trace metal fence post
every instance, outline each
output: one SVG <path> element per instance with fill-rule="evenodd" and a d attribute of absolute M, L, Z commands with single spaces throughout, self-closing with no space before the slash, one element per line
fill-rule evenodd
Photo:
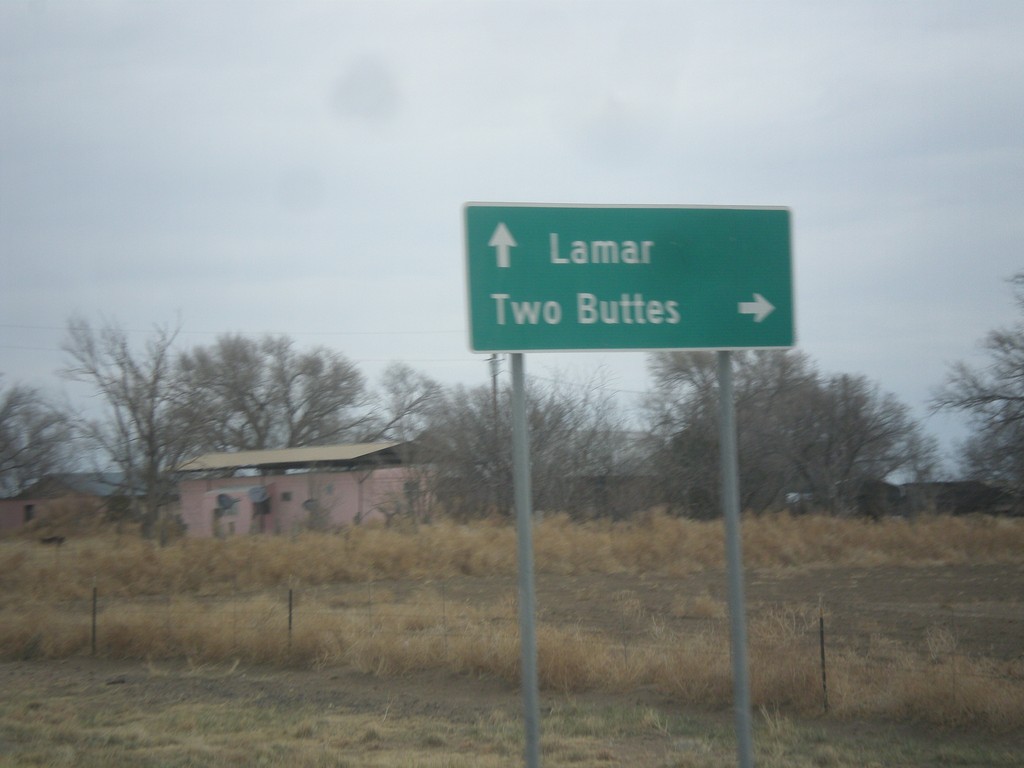
<path fill-rule="evenodd" d="M 97 619 L 98 597 L 98 591 L 95 584 L 92 589 L 91 625 L 91 655 L 96 657 L 97 649 Z"/>
<path fill-rule="evenodd" d="M 829 703 L 826 668 L 825 633 L 824 617 L 823 612 L 823 604 L 819 601 L 819 631 L 820 653 L 821 675 L 823 694 L 823 706 L 825 714 L 829 712 Z"/>
<path fill-rule="evenodd" d="M 447 623 L 446 600 L 446 584 L 442 581 L 441 588 L 442 610 L 442 622 L 443 644 L 445 662 L 447 663 L 449 659 L 448 644 L 448 630 Z"/>

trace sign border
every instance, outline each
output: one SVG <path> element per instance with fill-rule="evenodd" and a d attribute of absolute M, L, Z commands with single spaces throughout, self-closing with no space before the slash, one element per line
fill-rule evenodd
<path fill-rule="evenodd" d="M 462 205 L 463 262 L 468 342 L 469 349 L 473 354 L 520 353 L 595 353 L 616 352 L 703 351 L 710 352 L 721 351 L 788 350 L 797 348 L 797 311 L 795 299 L 795 268 L 792 257 L 793 239 L 793 214 L 790 206 L 770 205 L 659 204 L 562 203 L 471 201 Z M 790 254 L 789 280 L 792 303 L 790 310 L 792 321 L 792 340 L 790 345 L 645 347 L 620 347 L 518 348 L 476 348 L 473 338 L 472 287 L 470 281 L 470 251 L 468 217 L 469 208 L 492 208 L 598 209 L 613 210 L 641 209 L 765 211 L 782 211 L 788 214 Z"/>

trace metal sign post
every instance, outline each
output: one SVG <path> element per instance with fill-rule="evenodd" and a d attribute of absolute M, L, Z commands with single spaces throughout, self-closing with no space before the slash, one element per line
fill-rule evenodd
<path fill-rule="evenodd" d="M 750 702 L 747 655 L 747 645 L 739 505 L 738 457 L 736 434 L 731 355 L 730 351 L 719 351 L 717 355 L 719 392 L 719 427 L 722 505 L 725 524 L 730 618 L 735 720 L 739 764 L 740 768 L 749 768 L 753 765 Z"/>
<path fill-rule="evenodd" d="M 525 763 L 528 768 L 539 768 L 540 763 L 538 686 L 532 524 L 531 478 L 523 354 L 514 352 L 511 356 L 512 388 L 512 417 L 514 500 L 516 516 L 521 665 L 521 685 L 523 698 L 525 727 Z"/>

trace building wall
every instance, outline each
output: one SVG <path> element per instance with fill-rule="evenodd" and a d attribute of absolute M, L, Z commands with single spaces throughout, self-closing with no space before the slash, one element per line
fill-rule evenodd
<path fill-rule="evenodd" d="M 0 532 L 15 530 L 22 527 L 26 522 L 26 515 L 25 511 L 26 505 L 34 505 L 35 514 L 38 515 L 38 511 L 42 509 L 41 505 L 46 500 L 32 499 L 8 499 L 0 501 Z"/>
<path fill-rule="evenodd" d="M 66 518 L 69 512 L 85 514 L 102 509 L 105 501 L 96 497 L 75 493 L 67 493 L 56 497 L 35 497 L 0 500 L 0 533 L 12 531 L 22 528 L 30 521 L 52 519 L 55 515 Z M 31 509 L 30 518 L 26 512 Z"/>
<path fill-rule="evenodd" d="M 179 485 L 182 519 L 187 528 L 186 535 L 200 537 L 243 535 L 251 533 L 291 533 L 310 527 L 332 528 L 353 523 L 358 517 L 361 521 L 384 520 L 383 510 L 390 511 L 407 502 L 406 481 L 415 478 L 404 466 L 343 472 L 317 472 L 261 476 L 182 480 Z M 226 513 L 217 514 L 221 495 L 234 501 Z M 256 501 L 265 494 L 266 502 Z"/>

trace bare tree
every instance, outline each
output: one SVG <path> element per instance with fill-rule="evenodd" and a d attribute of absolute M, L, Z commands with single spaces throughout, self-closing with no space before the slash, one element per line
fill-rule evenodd
<path fill-rule="evenodd" d="M 535 507 L 540 510 L 565 512 L 576 517 L 603 515 L 617 517 L 636 511 L 621 509 L 617 504 L 630 502 L 624 495 L 611 492 L 625 481 L 624 455 L 630 438 L 623 425 L 623 421 L 601 377 L 579 382 L 557 374 L 548 380 L 531 379 L 528 388 L 528 420 Z"/>
<path fill-rule="evenodd" d="M 375 438 L 402 441 L 412 441 L 426 428 L 428 411 L 443 392 L 439 383 L 404 363 L 395 362 L 389 365 L 382 374 L 380 404 L 376 419 L 370 428 Z"/>
<path fill-rule="evenodd" d="M 648 363 L 655 385 L 644 404 L 656 450 L 652 456 L 665 503 L 684 515 L 701 518 L 716 517 L 720 511 L 720 490 L 717 363 L 713 352 L 670 352 L 653 354 Z M 796 393 L 811 378 L 804 355 L 794 352 L 780 354 L 760 351 L 734 354 L 734 377 L 741 476 L 741 503 L 745 509 L 764 509 L 778 503 L 790 481 L 785 461 L 784 426 Z"/>
<path fill-rule="evenodd" d="M 655 387 L 645 400 L 644 407 L 651 436 L 651 463 L 656 479 L 658 501 L 668 504 L 674 511 L 694 517 L 714 517 L 718 511 L 716 400 L 717 392 L 715 360 L 711 353 L 667 352 L 650 355 L 648 365 Z"/>
<path fill-rule="evenodd" d="M 741 498 L 743 508 L 757 511 L 780 506 L 788 492 L 796 491 L 814 496 L 818 503 L 834 511 L 852 508 L 862 482 L 880 480 L 900 470 L 926 470 L 934 459 L 934 441 L 925 437 L 905 406 L 860 375 L 821 376 L 802 352 L 790 351 L 745 351 L 734 355 Z M 714 355 L 701 352 L 655 353 L 650 364 L 656 387 L 646 404 L 649 422 L 659 448 L 652 458 L 662 480 L 665 501 L 687 515 L 705 517 L 719 514 L 717 383 Z"/>
<path fill-rule="evenodd" d="M 70 362 L 62 372 L 67 379 L 91 384 L 105 409 L 101 416 L 81 419 L 82 433 L 105 453 L 124 474 L 127 492 L 136 499 L 136 489 L 142 492 L 141 507 L 135 510 L 145 537 L 164 536 L 165 527 L 161 525 L 161 513 L 173 495 L 174 487 L 169 473 L 192 447 L 193 415 L 180 399 L 176 381 L 172 347 L 177 335 L 177 328 L 156 327 L 153 335 L 137 348 L 130 343 L 126 331 L 110 322 L 95 330 L 85 319 L 73 318 L 68 322 L 67 335 L 62 346 Z"/>
<path fill-rule="evenodd" d="M 508 390 L 499 392 L 500 404 L 498 410 L 493 407 L 492 394 L 489 387 L 468 388 L 460 384 L 444 391 L 434 402 L 429 412 L 427 425 L 420 442 L 431 465 L 431 494 L 448 513 L 459 519 L 468 519 L 495 513 L 507 514 L 511 499 L 511 434 L 508 416 Z"/>
<path fill-rule="evenodd" d="M 66 468 L 70 462 L 70 442 L 73 431 L 69 415 L 46 399 L 38 389 L 22 385 L 14 385 L 0 390 L 0 496 L 14 495 L 45 474 Z"/>
<path fill-rule="evenodd" d="M 743 355 L 737 372 L 735 386 L 738 413 L 743 422 L 738 437 L 740 454 L 747 465 L 742 469 L 744 482 L 741 488 L 741 501 L 744 508 L 758 511 L 777 507 L 784 502 L 788 492 L 800 486 L 798 472 L 792 460 L 795 425 L 807 401 L 820 385 L 820 380 L 808 357 L 798 350 L 778 351 L 752 351 Z"/>
<path fill-rule="evenodd" d="M 244 450 L 319 445 L 364 437 L 370 423 L 371 412 L 363 378 L 354 364 L 340 354 L 323 347 L 297 351 L 292 340 L 283 336 L 266 336 L 258 340 L 234 334 L 220 336 L 213 345 L 185 351 L 178 360 L 181 390 L 204 417 L 203 443 L 210 450 Z"/>
<path fill-rule="evenodd" d="M 560 377 L 553 381 L 529 379 L 527 397 L 534 506 L 538 510 L 567 512 L 576 515 L 589 515 L 607 511 L 602 505 L 601 485 L 613 474 L 620 454 L 616 449 L 621 436 L 621 424 L 609 397 L 598 382 L 574 383 Z M 446 391 L 434 404 L 422 443 L 431 460 L 433 495 L 453 516 L 510 515 L 512 500 L 512 461 L 509 386 L 499 387 L 496 393 L 487 385 L 470 389 L 460 386 Z"/>
<path fill-rule="evenodd" d="M 790 457 L 803 489 L 833 512 L 854 510 L 866 484 L 880 481 L 901 471 L 908 472 L 914 480 L 924 479 L 933 467 L 936 453 L 935 441 L 924 435 L 907 406 L 863 376 L 840 374 L 819 380 L 818 385 L 806 391 L 798 409 L 794 409 L 794 419 L 789 443 Z"/>
<path fill-rule="evenodd" d="M 380 388 L 374 417 L 366 428 L 371 440 L 393 440 L 403 443 L 399 450 L 408 475 L 401 493 L 379 510 L 390 527 L 396 520 L 406 520 L 415 525 L 421 522 L 429 522 L 431 509 L 432 471 L 424 445 L 420 439 L 428 426 L 429 414 L 443 395 L 443 389 L 439 383 L 404 363 L 394 362 L 387 367 L 381 376 Z M 372 472 L 372 468 L 359 472 L 360 488 Z M 363 518 L 361 513 L 357 518 L 357 523 Z"/>
<path fill-rule="evenodd" d="M 1024 271 L 1010 278 L 1020 316 L 1012 327 L 990 331 L 981 345 L 988 355 L 988 364 L 978 369 L 961 362 L 953 365 L 943 386 L 934 393 L 932 406 L 935 411 L 959 411 L 969 415 L 972 434 L 960 450 L 964 471 L 971 477 L 1000 485 L 1015 492 L 1018 496 L 1024 492 Z"/>

